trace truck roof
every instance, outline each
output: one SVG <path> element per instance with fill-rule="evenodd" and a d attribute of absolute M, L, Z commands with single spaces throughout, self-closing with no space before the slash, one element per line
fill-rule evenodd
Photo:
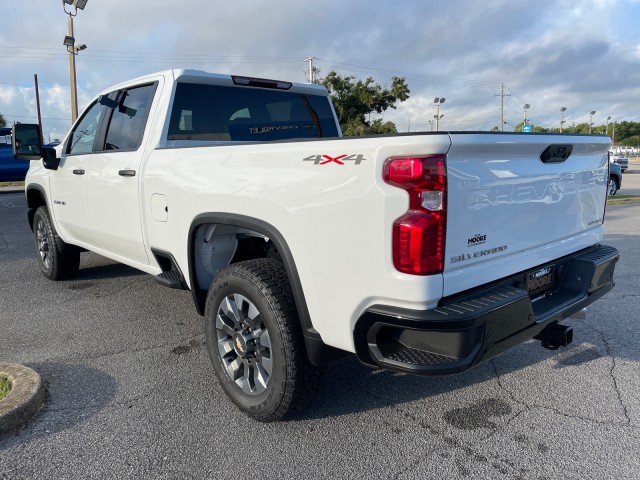
<path fill-rule="evenodd" d="M 126 87 L 130 85 L 138 84 L 162 77 L 169 81 L 234 86 L 238 86 L 233 78 L 258 79 L 254 77 L 238 75 L 213 73 L 200 70 L 190 69 L 170 69 L 149 74 L 109 87 L 103 90 L 100 94 L 105 94 L 117 89 Z M 313 95 L 320 95 L 327 96 L 328 93 L 324 85 L 299 83 L 279 80 L 273 80 L 269 81 L 284 84 L 289 84 L 292 86 L 286 90 Z M 252 85 L 241 85 L 247 88 L 256 88 Z"/>

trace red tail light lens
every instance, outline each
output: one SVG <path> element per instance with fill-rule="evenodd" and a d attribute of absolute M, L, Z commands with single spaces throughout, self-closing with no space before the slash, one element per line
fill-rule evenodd
<path fill-rule="evenodd" d="M 446 172 L 445 165 L 446 155 L 435 155 L 421 158 L 399 158 L 386 160 L 384 167 L 384 179 L 386 183 L 406 190 L 409 195 L 409 210 L 393 224 L 393 259 L 395 268 L 400 272 L 418 275 L 429 275 L 442 273 L 444 266 L 444 252 L 446 233 Z"/>

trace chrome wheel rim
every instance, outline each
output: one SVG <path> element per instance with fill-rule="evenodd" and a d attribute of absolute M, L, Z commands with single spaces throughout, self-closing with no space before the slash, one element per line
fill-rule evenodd
<path fill-rule="evenodd" d="M 251 301 L 239 293 L 226 296 L 217 308 L 216 319 L 217 346 L 220 358 L 230 378 L 247 395 L 258 395 L 265 391 L 269 383 L 272 373 L 272 361 L 270 337 L 259 311 Z"/>
<path fill-rule="evenodd" d="M 44 223 L 42 219 L 38 219 L 36 226 L 36 241 L 39 254 L 41 262 L 45 269 L 49 269 L 51 264 L 49 248 L 49 241 Z"/>
<path fill-rule="evenodd" d="M 609 195 L 613 195 L 616 191 L 616 183 L 614 179 L 610 179 L 609 182 L 609 189 L 608 193 Z"/>

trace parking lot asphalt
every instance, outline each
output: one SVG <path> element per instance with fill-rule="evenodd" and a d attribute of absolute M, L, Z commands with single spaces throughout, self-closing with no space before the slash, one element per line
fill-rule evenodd
<path fill-rule="evenodd" d="M 621 250 L 615 289 L 589 308 L 587 319 L 566 322 L 574 327 L 574 343 L 564 350 L 547 351 L 533 340 L 465 373 L 442 378 L 424 378 L 367 369 L 351 357 L 330 365 L 325 372 L 324 388 L 301 418 L 283 423 L 260 424 L 239 413 L 218 386 L 204 346 L 203 321 L 194 311 L 189 293 L 163 288 L 147 275 L 90 253 L 83 254 L 80 276 L 68 282 L 49 282 L 38 269 L 23 193 L 0 193 L 0 361 L 22 363 L 39 372 L 48 391 L 44 408 L 24 426 L 0 437 L 0 479 L 180 478 L 506 478 L 637 478 L 640 471 L 640 307 L 638 301 L 640 289 L 640 204 L 608 206 L 605 242 Z"/>

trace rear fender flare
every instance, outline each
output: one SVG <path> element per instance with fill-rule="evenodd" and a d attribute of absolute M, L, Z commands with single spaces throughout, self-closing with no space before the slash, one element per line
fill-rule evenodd
<path fill-rule="evenodd" d="M 318 333 L 313 327 L 297 268 L 291 251 L 284 237 L 277 228 L 264 221 L 244 215 L 212 212 L 198 215 L 192 222 L 189 230 L 188 245 L 189 281 L 194 302 L 197 310 L 200 315 L 204 314 L 207 290 L 199 288 L 196 274 L 195 241 L 197 228 L 205 224 L 219 224 L 249 229 L 267 237 L 273 242 L 281 257 L 289 279 L 294 297 L 299 318 L 305 336 L 320 338 Z"/>

